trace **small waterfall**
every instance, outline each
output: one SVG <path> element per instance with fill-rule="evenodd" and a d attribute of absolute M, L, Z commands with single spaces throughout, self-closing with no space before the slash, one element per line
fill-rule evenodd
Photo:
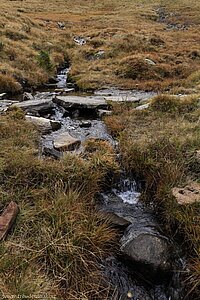
<path fill-rule="evenodd" d="M 137 186 L 135 180 L 131 180 L 130 178 L 121 178 L 119 182 L 116 186 L 116 188 L 113 188 L 112 191 L 115 195 L 121 198 L 124 203 L 134 204 L 138 203 L 139 197 L 140 197 L 140 193 L 137 190 Z"/>
<path fill-rule="evenodd" d="M 58 79 L 57 88 L 62 89 L 67 87 L 67 77 L 70 69 L 68 68 L 67 68 L 60 70 L 60 71 L 57 75 L 57 81 Z"/>

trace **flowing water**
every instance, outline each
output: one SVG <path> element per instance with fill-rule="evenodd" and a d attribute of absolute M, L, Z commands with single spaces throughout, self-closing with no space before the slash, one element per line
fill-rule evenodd
<path fill-rule="evenodd" d="M 67 76 L 69 72 L 69 68 L 63 68 L 65 69 L 61 69 L 57 76 L 57 82 L 58 80 L 57 87 L 58 89 L 67 88 Z"/>

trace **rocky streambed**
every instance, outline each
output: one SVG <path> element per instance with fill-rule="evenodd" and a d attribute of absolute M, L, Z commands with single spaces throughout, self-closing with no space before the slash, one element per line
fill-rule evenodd
<path fill-rule="evenodd" d="M 118 228 L 121 235 L 119 243 L 119 257 L 108 257 L 102 264 L 102 271 L 116 289 L 111 299 L 156 300 L 176 300 L 183 299 L 184 288 L 181 277 L 185 267 L 184 260 L 178 247 L 171 239 L 164 234 L 154 215 L 154 211 L 146 207 L 139 201 L 140 191 L 135 181 L 122 172 L 121 178 L 109 189 L 97 196 L 97 204 L 103 216 L 110 219 L 113 225 Z M 112 113 L 109 100 L 120 102 L 129 101 L 137 104 L 137 109 L 147 109 L 149 100 L 155 94 L 135 91 L 125 91 L 114 88 L 107 88 L 97 91 L 92 95 L 82 95 L 75 93 L 72 84 L 67 83 L 67 68 L 60 71 L 50 91 L 38 92 L 33 95 L 26 93 L 22 96 L 22 101 L 17 101 L 6 99 L 6 95 L 0 95 L 0 113 L 4 113 L 10 106 L 17 106 L 25 111 L 27 121 L 33 122 L 39 129 L 41 133 L 40 156 L 49 155 L 59 159 L 66 150 L 80 153 L 84 151 L 83 142 L 91 138 L 105 140 L 117 148 L 117 143 L 107 132 L 102 116 Z"/>

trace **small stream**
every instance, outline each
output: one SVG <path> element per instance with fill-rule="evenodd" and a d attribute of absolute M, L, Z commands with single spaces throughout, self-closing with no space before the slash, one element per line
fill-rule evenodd
<path fill-rule="evenodd" d="M 127 257 L 122 252 L 116 257 L 111 256 L 107 258 L 102 267 L 106 275 L 116 288 L 116 294 L 110 299 L 124 300 L 128 299 L 137 300 L 179 300 L 184 299 L 184 284 L 182 280 L 182 274 L 185 269 L 186 271 L 186 261 L 183 257 L 181 250 L 170 238 L 166 237 L 173 252 L 172 257 L 172 266 L 169 271 L 153 273 L 152 269 L 149 269 L 148 265 L 144 265 L 134 262 Z M 159 232 L 162 236 L 163 232 L 154 215 L 154 211 L 144 206 L 139 200 L 140 192 L 135 180 L 131 180 L 130 177 L 126 177 L 126 174 L 122 173 L 120 180 L 110 190 L 100 194 L 98 198 L 100 204 L 99 206 L 101 211 L 108 212 L 113 222 L 120 231 L 121 229 L 122 234 L 126 233 L 127 228 L 131 228 L 131 230 L 143 232 L 144 228 L 148 232 Z"/>
<path fill-rule="evenodd" d="M 123 172 L 121 178 L 115 183 L 113 187 L 98 195 L 97 202 L 101 211 L 112 217 L 114 226 L 118 228 L 122 236 L 119 247 L 120 249 L 118 257 L 108 256 L 101 266 L 102 271 L 115 288 L 115 291 L 110 299 L 113 300 L 123 300 L 127 299 L 138 300 L 179 300 L 184 299 L 184 287 L 181 274 L 185 269 L 185 261 L 178 246 L 168 237 L 165 237 L 160 226 L 154 216 L 154 212 L 142 204 L 139 199 L 141 191 L 137 183 Z M 51 120 L 59 121 L 62 127 L 58 130 L 42 135 L 41 140 L 41 151 L 42 155 L 52 155 L 58 158 L 63 153 L 54 149 L 53 141 L 58 135 L 67 131 L 75 138 L 79 139 L 82 144 L 85 140 L 93 138 L 107 141 L 117 148 L 117 143 L 108 133 L 105 125 L 100 116 L 92 110 L 84 110 L 83 113 L 76 109 L 69 111 L 54 103 L 54 107 L 51 113 L 47 113 L 43 116 Z M 130 236 L 130 231 L 139 233 L 141 229 L 143 234 L 149 234 L 167 241 L 173 251 L 171 269 L 164 272 L 155 271 L 155 275 L 147 263 L 141 264 L 132 260 L 128 256 L 123 254 L 123 237 L 127 235 L 127 240 Z M 116 101 L 133 101 L 141 104 L 154 95 L 154 93 L 141 92 L 135 91 L 125 91 L 114 88 L 107 88 L 94 92 L 94 96 L 105 97 L 109 100 L 113 99 Z M 36 99 L 50 99 L 56 95 L 74 95 L 72 84 L 67 83 L 68 67 L 59 71 L 55 83 L 48 91 L 38 92 L 34 95 Z M 0 102 L 0 108 L 5 109 L 6 105 L 5 101 Z M 85 151 L 82 145 L 76 152 Z"/>
<path fill-rule="evenodd" d="M 170 271 L 153 275 L 150 269 L 150 277 L 148 272 L 142 270 L 144 266 L 133 262 L 121 253 L 117 257 L 109 256 L 102 264 L 102 270 L 116 289 L 115 294 L 112 295 L 111 300 L 123 300 L 127 299 L 138 300 L 178 300 L 183 299 L 184 287 L 182 281 L 182 273 L 186 266 L 178 245 L 173 244 L 173 240 L 169 239 L 169 244 L 172 244 L 173 254 L 172 258 L 173 262 Z M 98 200 L 100 204 L 99 209 L 115 216 L 120 216 L 120 222 L 115 224 L 121 232 L 132 226 L 134 230 L 138 227 L 143 228 L 148 231 L 158 232 L 162 235 L 162 231 L 154 216 L 154 211 L 148 209 L 139 201 L 140 195 L 140 189 L 135 181 L 122 171 L 121 177 L 110 190 L 100 194 Z M 62 125 L 60 132 L 67 130 L 69 133 L 83 141 L 92 138 L 96 138 L 109 141 L 116 148 L 117 144 L 108 133 L 105 125 L 101 119 L 93 115 L 86 115 L 83 117 L 68 116 L 63 119 L 63 112 L 57 108 L 53 119 L 61 121 Z M 133 91 L 125 91 L 112 88 L 109 88 L 94 92 L 94 95 L 101 96 L 106 96 L 108 101 L 114 98 L 117 101 L 123 100 L 130 101 L 135 101 L 139 100 L 141 104 L 147 99 L 153 97 L 152 93 Z M 54 137 L 58 132 L 54 132 L 44 137 L 43 144 L 50 144 Z M 58 75 L 59 82 L 57 87 L 65 88 L 63 73 Z M 81 126 L 83 121 L 91 125 L 87 127 Z M 121 219 L 125 220 L 126 225 L 120 225 Z"/>

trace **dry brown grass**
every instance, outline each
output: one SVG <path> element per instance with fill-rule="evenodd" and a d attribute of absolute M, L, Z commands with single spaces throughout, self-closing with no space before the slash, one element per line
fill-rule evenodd
<path fill-rule="evenodd" d="M 0 209 L 3 209 L 12 199 L 19 204 L 20 212 L 16 225 L 6 241 L 2 242 L 0 246 L 0 270 L 1 274 L 0 291 L 0 298 L 12 295 L 16 297 L 32 297 L 63 299 L 106 299 L 111 291 L 109 283 L 105 280 L 100 268 L 100 264 L 105 256 L 115 251 L 116 232 L 111 228 L 106 220 L 102 220 L 95 207 L 94 197 L 96 192 L 100 190 L 104 184 L 105 178 L 117 171 L 118 167 L 112 147 L 101 142 L 95 142 L 95 149 L 88 146 L 85 157 L 66 154 L 60 162 L 50 159 L 39 159 L 36 146 L 38 134 L 30 123 L 25 122 L 23 111 L 17 109 L 12 109 L 7 116 L 1 116 L 0 123 Z"/>
<path fill-rule="evenodd" d="M 1 36 L 0 41 L 0 71 L 10 76 L 14 76 L 16 80 L 27 85 L 39 85 L 45 82 L 51 74 L 38 65 L 36 57 L 41 50 L 49 53 L 52 63 L 55 67 L 64 60 L 70 58 L 72 66 L 71 73 L 80 88 L 85 89 L 95 88 L 109 84 L 129 88 L 160 89 L 166 89 L 170 87 L 178 87 L 184 84 L 184 80 L 193 72 L 198 71 L 200 63 L 198 54 L 199 44 L 199 20 L 200 6 L 197 1 L 192 1 L 189 8 L 186 0 L 180 0 L 175 2 L 169 1 L 134 1 L 126 0 L 122 2 L 118 0 L 100 1 L 66 1 L 60 0 L 56 2 L 52 0 L 48 1 L 48 7 L 45 3 L 38 1 L 9 1 L 1 0 L 2 17 L 0 23 Z M 97 60 L 88 60 L 88 55 L 95 54 L 99 50 L 104 50 L 106 54 L 104 58 Z M 72 39 L 76 34 L 86 38 L 87 44 L 83 46 L 76 45 Z M 174 29 L 166 30 L 167 23 L 182 25 L 187 24 L 187 30 Z M 158 7 L 164 7 L 165 19 L 163 23 L 158 22 L 159 17 L 157 11 Z M 146 65 L 145 58 L 151 59 L 156 62 L 156 66 Z M 59 21 L 65 23 L 65 29 L 61 29 L 56 25 Z M 134 57 L 135 63 L 130 65 L 130 57 Z M 127 68 L 132 70 L 124 73 Z"/>

